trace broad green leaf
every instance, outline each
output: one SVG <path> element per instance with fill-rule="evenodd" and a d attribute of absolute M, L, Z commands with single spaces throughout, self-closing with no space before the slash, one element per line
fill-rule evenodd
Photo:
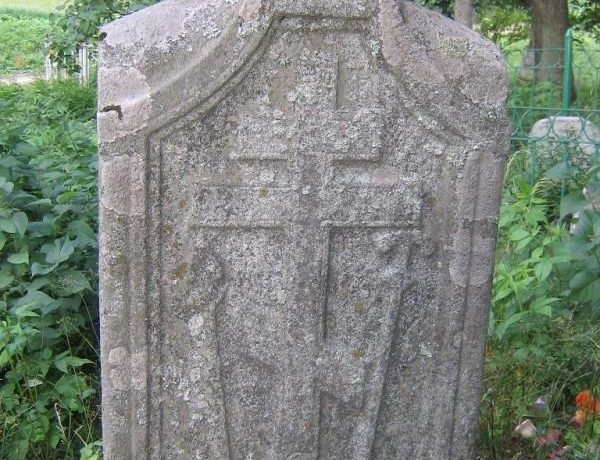
<path fill-rule="evenodd" d="M 16 265 L 24 263 L 29 263 L 29 255 L 27 251 L 28 250 L 23 250 L 23 251 L 9 255 L 7 259 L 8 262 L 12 264 Z"/>
<path fill-rule="evenodd" d="M 517 244 L 515 248 L 516 251 L 518 252 L 525 248 L 533 239 L 533 237 L 527 237 L 525 238 L 520 240 Z"/>
<path fill-rule="evenodd" d="M 496 329 L 496 335 L 500 341 L 502 340 L 507 331 L 509 327 L 525 318 L 530 312 L 520 312 L 512 315 L 509 318 L 498 325 Z"/>
<path fill-rule="evenodd" d="M 68 355 L 68 356 L 61 357 L 56 359 L 55 364 L 56 368 L 62 372 L 67 373 L 69 372 L 69 367 L 79 367 L 86 364 L 94 364 L 90 360 Z"/>
<path fill-rule="evenodd" d="M 27 229 L 28 221 L 27 215 L 23 212 L 18 212 L 13 215 L 13 219 L 17 232 L 21 238 L 24 236 Z"/>
<path fill-rule="evenodd" d="M 510 288 L 504 288 L 496 293 L 493 300 L 495 301 L 493 302 L 497 302 L 509 296 L 514 291 Z"/>
<path fill-rule="evenodd" d="M 39 314 L 31 310 L 35 308 L 35 304 L 31 303 L 32 304 L 27 304 L 22 306 L 15 309 L 14 313 L 18 318 L 31 317 L 39 317 Z"/>
<path fill-rule="evenodd" d="M 75 248 L 70 240 L 66 239 L 57 239 L 52 243 L 48 243 L 43 245 L 40 251 L 46 255 L 45 259 L 47 263 L 52 264 L 56 264 L 67 260 L 73 253 Z"/>
<path fill-rule="evenodd" d="M 544 259 L 534 267 L 534 273 L 536 277 L 537 277 L 539 281 L 543 281 L 547 279 L 551 272 L 553 267 L 553 265 L 548 259 Z"/>
<path fill-rule="evenodd" d="M 583 302 L 597 302 L 600 297 L 600 279 L 597 278 L 581 288 L 577 294 L 577 299 Z"/>
<path fill-rule="evenodd" d="M 49 236 L 54 234 L 55 228 L 53 224 L 49 222 L 31 222 L 28 226 L 29 231 L 31 235 L 36 236 Z"/>
<path fill-rule="evenodd" d="M 0 166 L 2 166 L 6 168 L 11 168 L 20 164 L 21 164 L 19 160 L 13 156 L 6 156 L 8 157 L 0 158 Z"/>
<path fill-rule="evenodd" d="M 40 375 L 44 376 L 45 377 L 46 376 L 48 372 L 50 367 L 50 362 L 46 359 L 48 358 L 44 359 L 42 355 L 42 359 L 36 360 L 37 362 L 38 367 Z M 44 332 L 45 334 L 45 330 L 48 328 L 44 328 Z"/>
<path fill-rule="evenodd" d="M 46 360 L 50 359 L 53 353 L 52 349 L 51 349 L 47 347 L 41 351 L 41 355 L 42 359 Z"/>
<path fill-rule="evenodd" d="M 88 246 L 97 247 L 97 238 L 96 234 L 92 228 L 84 221 L 80 220 L 76 220 L 69 224 L 69 230 L 72 235 L 76 237 L 74 244 L 78 247 Z"/>
<path fill-rule="evenodd" d="M 565 242 L 573 258 L 587 258 L 589 254 L 587 252 L 587 239 L 580 234 L 576 234 L 578 235 L 573 235 Z"/>
<path fill-rule="evenodd" d="M 593 233 L 594 237 L 599 238 L 600 236 L 600 212 L 594 212 L 590 210 L 586 210 L 585 212 L 590 214 L 590 219 L 592 222 L 593 229 Z"/>
<path fill-rule="evenodd" d="M 0 249 L 1 251 L 4 247 L 7 240 L 6 235 L 4 233 L 0 232 Z"/>
<path fill-rule="evenodd" d="M 76 396 L 78 392 L 78 386 L 79 380 L 73 375 L 66 374 L 59 379 L 54 386 L 54 389 L 61 395 L 67 397 L 72 396 Z"/>
<path fill-rule="evenodd" d="M 1 217 L 0 220 L 0 228 L 3 232 L 13 234 L 17 232 L 16 227 L 14 222 L 12 218 L 8 217 Z"/>
<path fill-rule="evenodd" d="M 532 258 L 537 259 L 541 257 L 543 253 L 543 248 L 541 247 L 537 247 L 532 253 Z"/>
<path fill-rule="evenodd" d="M 38 207 L 50 207 L 52 206 L 52 202 L 51 200 L 47 198 L 42 198 L 44 199 L 39 199 L 31 202 L 27 204 L 28 209 L 29 208 Z"/>
<path fill-rule="evenodd" d="M 516 361 L 522 361 L 526 359 L 529 355 L 530 351 L 529 348 L 525 347 L 520 347 L 515 350 L 514 355 L 513 355 Z"/>
<path fill-rule="evenodd" d="M 6 348 L 4 348 L 0 350 L 0 368 L 4 367 L 12 358 L 13 354 Z"/>
<path fill-rule="evenodd" d="M 37 290 L 29 290 L 26 295 L 19 299 L 16 303 L 16 307 L 28 306 L 33 309 L 38 309 L 45 314 L 54 309 L 56 302 L 53 298 L 42 292 Z"/>
<path fill-rule="evenodd" d="M 71 374 L 64 374 L 56 383 L 54 389 L 61 395 L 64 402 L 70 410 L 79 411 L 83 408 L 79 395 L 83 388 L 87 388 L 86 383 L 76 376 Z"/>
<path fill-rule="evenodd" d="M 96 390 L 94 388 L 88 387 L 88 388 L 81 391 L 80 395 L 81 399 L 86 399 L 96 394 Z"/>
<path fill-rule="evenodd" d="M 520 228 L 514 228 L 510 233 L 509 237 L 511 241 L 519 241 L 531 235 L 526 231 Z"/>
<path fill-rule="evenodd" d="M 44 287 L 49 285 L 52 281 L 47 277 L 41 277 L 37 278 L 27 285 L 28 284 L 25 284 L 27 292 L 32 291 L 37 291 Z"/>
<path fill-rule="evenodd" d="M 49 441 L 52 449 L 56 449 L 61 439 L 61 433 L 56 429 L 52 429 L 50 435 Z"/>
<path fill-rule="evenodd" d="M 80 460 L 101 460 L 100 447 L 101 449 L 102 443 L 98 441 L 93 443 L 85 445 L 80 451 Z"/>
<path fill-rule="evenodd" d="M 540 222 L 544 221 L 546 217 L 544 208 L 541 206 L 533 206 L 529 211 L 527 215 L 527 221 L 531 226 L 536 225 Z"/>
<path fill-rule="evenodd" d="M 552 263 L 553 264 L 562 264 L 571 262 L 571 257 L 569 256 L 556 256 L 548 258 L 548 261 Z"/>
<path fill-rule="evenodd" d="M 5 177 L 0 176 L 0 189 L 4 190 L 5 194 L 10 194 L 13 190 L 14 189 L 14 185 L 13 183 L 8 181 Z"/>
<path fill-rule="evenodd" d="M 591 282 L 596 279 L 593 273 L 588 271 L 580 271 L 571 279 L 569 283 L 569 287 L 573 289 L 580 289 L 582 288 Z"/>
<path fill-rule="evenodd" d="M 36 196 L 26 192 L 20 190 L 16 190 L 11 196 L 11 200 L 13 207 L 21 209 L 26 207 L 30 202 L 37 200 Z"/>
<path fill-rule="evenodd" d="M 503 207 L 503 210 L 501 211 L 498 223 L 499 228 L 503 228 L 505 227 L 514 220 L 515 216 L 514 212 L 505 212 Z"/>
<path fill-rule="evenodd" d="M 532 303 L 530 307 L 530 311 L 536 314 L 547 316 L 552 316 L 552 309 L 551 305 L 560 299 L 554 298 L 547 298 L 543 297 L 537 299 Z"/>
<path fill-rule="evenodd" d="M 37 262 L 34 262 L 31 266 L 31 271 L 32 277 L 34 277 L 40 275 L 45 275 L 52 272 L 53 271 L 58 267 L 58 264 L 48 265 L 43 265 Z"/>
<path fill-rule="evenodd" d="M 13 151 L 16 156 L 20 156 L 21 158 L 26 157 L 32 157 L 36 155 L 39 151 L 39 147 L 28 142 L 23 141 L 18 143 L 13 147 Z"/>
<path fill-rule="evenodd" d="M 50 326 L 46 326 L 44 322 L 43 328 L 41 323 L 38 327 L 40 330 L 39 338 L 42 340 L 45 345 L 51 346 L 60 342 L 61 341 L 56 339 L 64 338 L 65 331 L 61 329 L 60 331 L 55 328 Z M 42 320 L 46 317 L 44 316 L 40 318 Z"/>
<path fill-rule="evenodd" d="M 12 283 L 14 279 L 13 275 L 9 272 L 11 271 L 9 270 L 4 269 L 0 271 L 0 289 L 4 289 L 12 284 Z"/>

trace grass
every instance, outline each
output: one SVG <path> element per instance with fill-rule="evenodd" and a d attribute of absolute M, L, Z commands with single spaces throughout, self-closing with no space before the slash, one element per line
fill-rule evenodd
<path fill-rule="evenodd" d="M 43 17 L 24 15 L 0 14 L 0 76 L 26 72 L 41 73 L 43 66 L 43 47 L 44 39 L 49 27 L 48 19 Z"/>
<path fill-rule="evenodd" d="M 600 457 L 588 456 L 578 457 L 574 455 L 577 450 L 583 454 L 593 446 L 593 441 L 599 430 L 589 425 L 584 429 L 576 429 L 570 424 L 576 410 L 575 394 L 588 388 L 598 395 L 598 381 L 596 375 L 600 361 L 598 342 L 600 335 L 597 319 L 581 311 L 574 311 L 569 314 L 554 317 L 548 321 L 537 321 L 535 330 L 517 331 L 511 339 L 502 344 L 489 344 L 487 352 L 480 429 L 480 458 L 487 460 L 522 459 L 546 460 L 559 446 L 542 446 L 533 439 L 526 439 L 514 431 L 518 424 L 525 419 L 531 420 L 537 428 L 539 437 L 553 430 L 561 433 L 561 444 L 569 444 L 573 450 L 572 459 L 582 458 L 592 460 Z M 544 401 L 543 405 L 536 405 L 536 401 Z"/>
<path fill-rule="evenodd" d="M 65 0 L 0 0 L 0 12 L 9 13 L 25 13 L 37 15 L 47 15 L 56 10 L 57 7 L 65 3 Z"/>

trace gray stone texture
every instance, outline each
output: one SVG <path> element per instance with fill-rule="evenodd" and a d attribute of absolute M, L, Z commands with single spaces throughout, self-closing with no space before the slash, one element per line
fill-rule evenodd
<path fill-rule="evenodd" d="M 390 0 L 168 0 L 105 27 L 99 69 L 99 109 L 101 208 L 101 286 L 103 421 L 106 459 L 339 459 L 473 459 L 500 186 L 509 134 L 505 103 L 507 85 L 503 60 L 494 46 L 462 26 L 408 2 Z"/>

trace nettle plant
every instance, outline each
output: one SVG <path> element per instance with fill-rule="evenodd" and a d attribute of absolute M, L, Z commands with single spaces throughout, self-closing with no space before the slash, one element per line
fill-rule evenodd
<path fill-rule="evenodd" d="M 522 150 L 514 155 L 509 165 L 499 220 L 498 257 L 494 279 L 493 304 L 489 331 L 493 339 L 501 341 L 509 331 L 518 328 L 536 327 L 536 318 L 544 317 L 549 318 L 571 313 L 575 309 L 594 315 L 600 313 L 596 301 L 600 295 L 600 166 L 595 166 L 583 171 L 567 163 L 560 163 L 549 170 L 534 185 L 530 185 L 527 178 L 525 163 L 528 153 Z"/>
<path fill-rule="evenodd" d="M 484 458 L 508 458 L 512 448 L 531 454 L 531 458 L 599 458 L 600 451 L 590 456 L 597 447 L 599 433 L 597 419 L 600 409 L 574 426 L 570 420 L 578 406 L 574 405 L 577 395 L 590 391 L 594 395 L 600 394 L 600 351 L 597 344 L 600 332 L 598 300 L 600 293 L 600 167 L 581 169 L 567 163 L 560 163 L 549 170 L 534 184 L 530 184 L 527 165 L 529 150 L 525 148 L 514 153 L 508 166 L 499 220 L 499 231 L 488 342 L 485 387 L 480 438 Z M 523 422 L 534 423 L 538 430 L 526 439 L 515 433 L 515 426 L 521 427 Z M 559 453 L 568 450 L 569 454 L 559 457 Z M 538 407 L 538 401 L 543 401 L 543 408 Z"/>
<path fill-rule="evenodd" d="M 557 276 L 560 267 L 570 261 L 570 254 L 561 241 L 566 235 L 565 228 L 552 222 L 552 205 L 549 199 L 554 185 L 550 179 L 544 178 L 531 186 L 528 181 L 525 166 L 526 151 L 516 152 L 509 164 L 500 213 L 497 260 L 494 278 L 493 305 L 490 316 L 489 332 L 493 339 L 502 341 L 507 333 L 519 325 L 524 327 L 534 322 L 535 317 L 551 317 L 553 313 L 553 306 L 560 300 Z"/>
<path fill-rule="evenodd" d="M 0 86 L 0 459 L 59 458 L 100 458 L 95 441 L 98 437 L 98 417 L 97 340 L 95 328 L 97 314 L 96 165 L 95 126 L 93 120 L 95 97 L 93 91 L 68 82 L 50 84 L 40 83 L 27 88 Z"/>

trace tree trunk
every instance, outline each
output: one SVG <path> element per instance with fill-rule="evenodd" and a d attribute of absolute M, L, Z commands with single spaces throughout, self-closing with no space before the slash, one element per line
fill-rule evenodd
<path fill-rule="evenodd" d="M 473 26 L 473 4 L 472 0 L 456 0 L 454 7 L 454 16 L 455 20 L 465 25 L 470 28 L 474 27 Z"/>
<path fill-rule="evenodd" d="M 536 67 L 536 75 L 537 79 L 551 80 L 557 84 L 561 84 L 562 78 L 564 36 L 569 26 L 568 11 L 568 5 L 567 0 L 531 0 L 533 24 L 532 47 L 534 54 L 534 63 Z"/>

